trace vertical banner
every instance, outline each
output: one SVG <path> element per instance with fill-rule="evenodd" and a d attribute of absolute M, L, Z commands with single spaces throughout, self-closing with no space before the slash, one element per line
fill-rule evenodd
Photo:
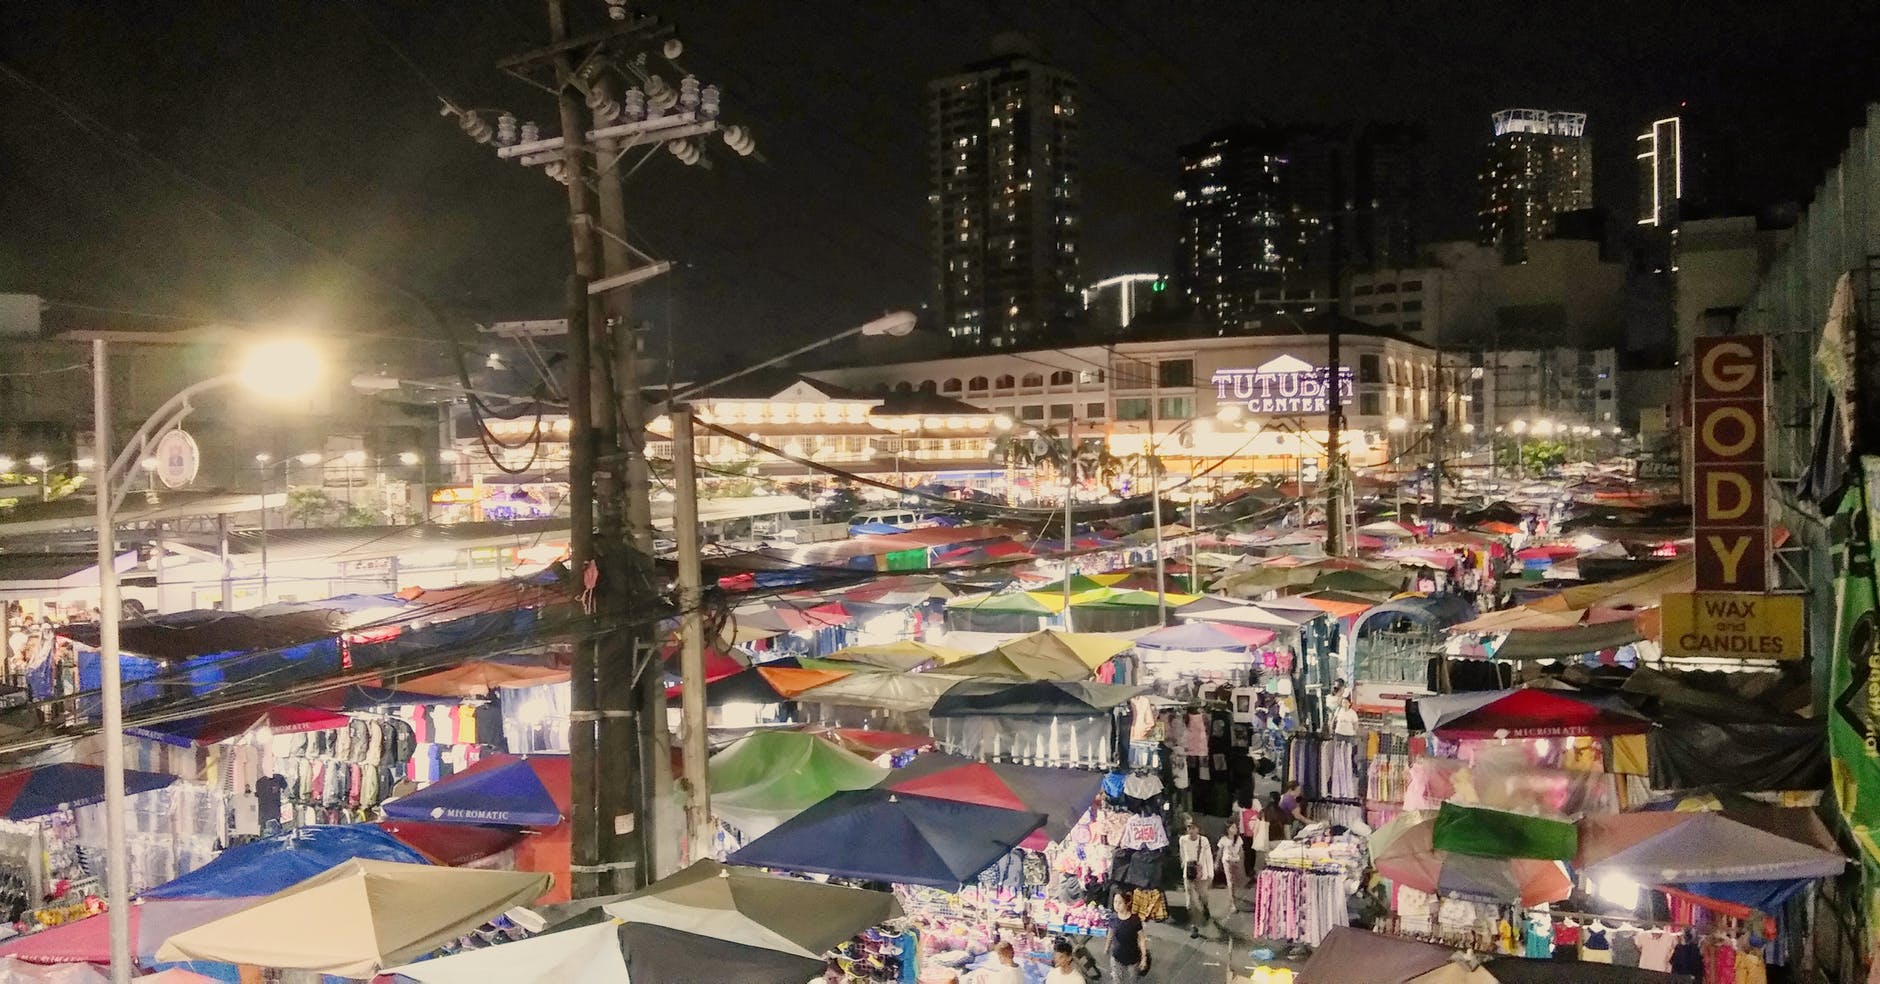
<path fill-rule="evenodd" d="M 1701 337 L 1695 340 L 1692 388 L 1692 488 L 1697 590 L 1763 592 L 1770 588 L 1769 539 L 1767 520 L 1765 447 L 1766 429 L 1767 354 L 1762 336 Z"/>
<path fill-rule="evenodd" d="M 1827 693 L 1833 705 L 1827 719 L 1834 794 L 1838 806 L 1861 849 L 1865 896 L 1880 903 L 1880 671 L 1880 639 L 1876 633 L 1875 537 L 1871 520 L 1880 504 L 1880 458 L 1865 457 L 1829 526 L 1835 560 L 1836 620 Z M 1874 921 L 1869 931 L 1880 932 L 1880 921 Z"/>

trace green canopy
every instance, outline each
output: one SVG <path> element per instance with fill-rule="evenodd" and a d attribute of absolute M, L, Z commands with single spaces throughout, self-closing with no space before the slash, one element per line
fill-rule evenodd
<path fill-rule="evenodd" d="M 1082 574 L 1075 574 L 1070 578 L 1072 593 L 1079 593 L 1090 590 L 1109 587 L 1106 581 Z M 1046 584 L 1027 588 L 1027 592 L 1050 593 L 1056 593 L 1061 595 L 1064 589 L 1064 580 L 1060 580 Z"/>
<path fill-rule="evenodd" d="M 1577 827 L 1570 822 L 1444 802 L 1434 822 L 1432 838 L 1434 849 L 1479 857 L 1570 861 L 1575 857 L 1578 847 Z"/>
<path fill-rule="evenodd" d="M 800 732 L 758 732 L 739 740 L 711 759 L 709 769 L 712 790 L 711 805 L 714 816 L 734 826 L 748 838 L 757 837 L 838 790 L 866 788 L 876 785 L 889 771 L 818 736 Z"/>

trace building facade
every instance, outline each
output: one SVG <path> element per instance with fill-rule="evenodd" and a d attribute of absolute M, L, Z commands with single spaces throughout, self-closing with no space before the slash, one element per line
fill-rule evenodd
<path fill-rule="evenodd" d="M 1087 330 L 1095 337 L 1112 338 L 1124 333 L 1134 320 L 1144 315 L 1157 313 L 1169 307 L 1169 282 L 1163 275 L 1154 273 L 1134 273 L 1109 277 L 1085 287 L 1081 292 Z"/>
<path fill-rule="evenodd" d="M 1480 243 L 1496 248 L 1507 263 L 1525 262 L 1531 244 L 1552 235 L 1557 214 L 1593 207 L 1592 142 L 1586 132 L 1587 114 L 1530 109 L 1507 109 L 1492 114 L 1493 134 L 1489 142 L 1480 177 L 1482 204 L 1479 211 Z"/>
<path fill-rule="evenodd" d="M 1343 310 L 1351 319 L 1400 332 L 1419 341 L 1448 350 L 1477 350 L 1561 347 L 1600 349 L 1617 343 L 1626 277 L 1625 264 L 1602 257 L 1598 242 L 1549 238 L 1529 245 L 1525 263 L 1504 265 L 1497 249 L 1466 242 L 1435 243 L 1425 248 L 1417 265 L 1353 273 L 1344 280 Z"/>
<path fill-rule="evenodd" d="M 1493 350 L 1474 354 L 1466 391 L 1469 420 L 1477 433 L 1511 429 L 1522 430 L 1546 422 L 1548 429 L 1582 427 L 1608 433 L 1619 424 L 1619 387 L 1616 349 L 1549 348 L 1528 350 Z"/>
<path fill-rule="evenodd" d="M 876 364 L 815 371 L 811 375 L 849 389 L 881 393 L 930 392 L 955 397 L 1023 424 L 1103 438 L 1118 457 L 1154 452 L 1172 473 L 1187 474 L 1210 468 L 1224 476 L 1253 471 L 1288 474 L 1302 466 L 1323 465 L 1329 405 L 1326 381 L 1327 339 L 1323 334 L 1284 333 L 1173 338 L 946 359 Z M 1435 351 L 1417 343 L 1357 327 L 1342 337 L 1340 390 L 1346 424 L 1342 444 L 1354 465 L 1386 464 L 1393 448 L 1427 429 L 1438 403 L 1448 405 L 1450 421 L 1462 419 L 1458 372 L 1438 383 Z"/>
<path fill-rule="evenodd" d="M 1022 40 L 1004 35 L 996 41 L 994 57 L 928 83 L 926 96 L 929 182 L 929 234 L 935 268 L 935 299 L 940 328 L 961 349 L 1007 349 L 1065 336 L 1080 319 L 1079 258 L 1081 179 L 1078 169 L 1078 87 L 1070 74 L 1042 63 Z"/>

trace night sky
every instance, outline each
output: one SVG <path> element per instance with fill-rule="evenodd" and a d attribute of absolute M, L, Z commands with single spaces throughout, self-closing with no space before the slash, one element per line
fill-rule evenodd
<path fill-rule="evenodd" d="M 651 4 L 679 27 L 686 68 L 725 89 L 725 117 L 754 127 L 763 161 L 716 153 L 714 170 L 686 168 L 662 152 L 630 180 L 629 215 L 640 243 L 682 270 L 637 292 L 637 315 L 677 330 L 681 354 L 694 364 L 730 364 L 927 300 L 922 83 L 984 55 L 993 33 L 1023 30 L 1084 83 L 1085 278 L 1170 267 L 1176 146 L 1235 120 L 1422 122 L 1431 137 L 1433 237 L 1472 236 L 1475 168 L 1491 111 L 1512 105 L 1589 112 L 1596 145 L 1598 199 L 1622 213 L 1634 205 L 1633 134 L 1683 100 L 1720 123 L 1739 161 L 1731 198 L 1804 198 L 1841 149 L 1865 99 L 1880 97 L 1880 26 L 1865 3 L 1201 3 L 798 3 Z M 562 188 L 475 145 L 436 112 L 440 93 L 468 106 L 509 108 L 554 130 L 551 100 L 495 70 L 494 61 L 545 38 L 542 5 L 527 0 L 59 3 L 0 3 L 0 61 L 75 106 L 84 123 L 0 71 L 0 287 L 117 308 L 248 321 L 294 321 L 400 334 L 431 330 L 386 283 L 402 284 L 469 320 L 555 316 L 569 256 Z M 598 20 L 601 0 L 567 0 L 579 19 Z"/>

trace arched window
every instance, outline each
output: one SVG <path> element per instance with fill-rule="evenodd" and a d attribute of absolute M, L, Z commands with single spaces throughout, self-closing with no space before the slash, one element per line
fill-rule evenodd
<path fill-rule="evenodd" d="M 1013 376 L 1008 374 L 998 376 L 995 381 L 994 388 L 999 389 L 1010 389 L 1014 387 L 1015 381 Z"/>
<path fill-rule="evenodd" d="M 890 385 L 884 382 L 875 384 L 873 388 L 873 392 L 884 395 L 890 393 Z"/>
<path fill-rule="evenodd" d="M 894 392 L 898 394 L 911 394 L 913 390 L 912 384 L 906 381 L 898 382 L 894 387 Z"/>
<path fill-rule="evenodd" d="M 1055 386 L 1067 386 L 1073 384 L 1074 374 L 1067 370 L 1060 370 L 1052 373 L 1050 377 L 1050 385 Z"/>
<path fill-rule="evenodd" d="M 958 377 L 946 379 L 941 385 L 940 390 L 944 393 L 957 393 L 961 391 L 962 387 L 962 382 Z"/>
<path fill-rule="evenodd" d="M 936 383 L 932 380 L 924 380 L 919 384 L 918 391 L 924 394 L 934 394 L 936 391 Z"/>
<path fill-rule="evenodd" d="M 1028 388 L 1042 387 L 1044 384 L 1044 378 L 1041 374 L 1035 373 L 1031 373 L 1026 375 L 1022 378 L 1021 385 Z"/>
<path fill-rule="evenodd" d="M 977 392 L 984 391 L 988 388 L 988 381 L 987 377 L 981 376 L 975 376 L 969 380 L 967 386 L 968 390 Z"/>

